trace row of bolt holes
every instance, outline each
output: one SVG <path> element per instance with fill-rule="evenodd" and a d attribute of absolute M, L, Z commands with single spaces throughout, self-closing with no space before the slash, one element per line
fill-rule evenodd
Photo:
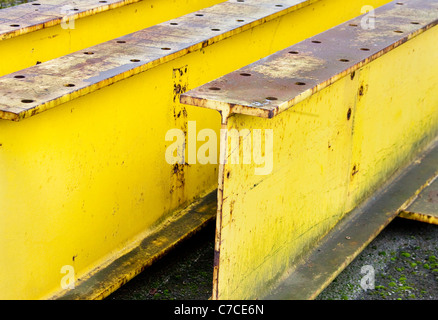
<path fill-rule="evenodd" d="M 35 100 L 28 99 L 24 99 L 20 101 L 23 103 L 33 103 L 34 101 Z M 14 76 L 14 78 L 20 79 L 24 79 L 26 77 L 22 75 L 16 75 L 18 76 Z M 136 63 L 141 61 L 142 60 L 136 59 L 132 59 L 129 61 Z M 120 44 L 126 43 L 126 41 L 122 40 L 117 40 L 116 42 Z M 66 84 L 63 86 L 68 87 L 75 87 L 75 85 L 73 84 Z M 87 51 L 89 52 L 84 52 L 84 54 L 88 55 L 92 55 L 95 53 L 93 52 Z M 164 47 L 160 49 L 166 51 L 171 50 L 171 48 L 165 47 Z M 219 29 L 214 28 L 210 30 L 214 31 L 220 31 L 220 29 Z M 178 25 L 178 23 L 171 22 L 170 25 Z M 202 14 L 196 14 L 196 16 L 205 16 Z M 238 22 L 244 22 L 244 20 L 239 19 Z M 108 2 L 106 1 L 100 1 L 98 2 L 104 3 Z M 35 3 L 32 5 L 39 5 L 41 4 Z M 243 0 L 239 1 L 237 2 L 244 2 Z M 20 26 L 18 25 L 10 25 L 13 26 Z M 80 9 L 74 9 L 76 11 Z"/>
<path fill-rule="evenodd" d="M 20 101 L 23 103 L 31 103 L 35 100 L 28 99 L 24 99 Z M 295 85 L 303 86 L 307 84 L 304 82 L 296 82 Z M 208 88 L 213 91 L 218 91 L 222 88 L 217 87 Z M 273 101 L 278 100 L 276 97 L 268 97 L 265 99 Z M 252 75 L 248 73 L 242 73 L 239 75 L 248 77 Z M 22 79 L 26 77 L 22 75 L 18 75 L 13 78 Z M 64 87 L 75 87 L 75 84 L 65 84 Z M 130 62 L 140 62 L 140 59 L 131 59 Z M 299 52 L 295 51 L 290 51 L 289 54 L 299 54 Z M 341 59 L 338 61 L 345 62 L 349 62 L 349 59 Z M 322 41 L 313 40 L 312 43 L 317 43 L 318 45 Z M 360 50 L 364 51 L 368 51 L 371 49 L 365 48 L 360 48 Z M 90 55 L 94 54 L 94 52 L 84 52 L 84 54 Z M 126 43 L 126 41 L 122 40 L 118 40 L 117 43 Z M 171 48 L 163 47 L 162 50 L 171 50 Z M 397 30 L 393 32 L 399 33 L 403 33 L 403 31 Z M 357 24 L 350 24 L 350 26 L 357 27 Z M 220 31 L 220 29 L 210 29 L 213 31 Z M 205 16 L 202 14 L 196 14 L 196 16 Z M 420 24 L 417 22 L 411 22 L 411 24 Z M 178 25 L 178 23 L 169 23 L 172 25 Z M 237 0 L 237 2 L 244 2 L 244 0 Z M 108 1 L 98 1 L 101 3 L 105 3 Z M 34 3 L 31 5 L 41 5 L 38 3 Z M 283 5 L 276 5 L 276 7 L 283 7 Z M 403 3 L 395 3 L 398 5 L 403 5 Z M 245 22 L 239 19 L 238 22 Z M 73 10 L 77 11 L 80 9 L 75 9 Z M 13 26 L 20 26 L 18 25 L 10 25 Z"/>
<path fill-rule="evenodd" d="M 10 27 L 20 27 L 20 25 L 18 24 L 11 24 Z M 33 6 L 39 6 L 42 4 L 38 3 L 32 3 Z M 107 3 L 107 1 L 103 0 L 101 1 L 98 2 L 100 3 Z M 71 10 L 75 11 L 79 11 L 79 9 L 75 8 Z"/>
<path fill-rule="evenodd" d="M 210 87 L 209 90 L 215 91 L 219 91 L 222 89 L 218 87 Z M 274 101 L 279 99 L 275 97 L 267 97 L 264 99 Z M 295 82 L 295 85 L 302 86 L 306 85 L 306 83 L 304 82 Z M 250 75 L 252 74 L 247 73 L 242 73 L 239 75 L 246 77 L 252 76 Z M 299 54 L 299 52 L 297 51 L 290 51 L 289 54 Z M 340 62 L 349 62 L 349 60 L 347 59 L 339 59 Z M 319 44 L 321 43 L 321 41 L 315 40 L 312 41 L 312 43 Z M 364 51 L 368 51 L 371 49 L 367 48 L 360 48 L 360 50 Z M 356 24 L 349 24 L 349 26 L 355 27 L 359 26 Z M 404 32 L 400 30 L 396 30 L 394 32 L 398 33 L 402 33 Z M 416 22 L 411 22 L 411 24 L 415 24 L 416 25 L 420 23 Z M 398 2 L 400 3 L 396 3 L 396 5 L 403 5 L 403 3 Z M 237 2 L 244 2 L 244 0 L 237 0 Z"/>

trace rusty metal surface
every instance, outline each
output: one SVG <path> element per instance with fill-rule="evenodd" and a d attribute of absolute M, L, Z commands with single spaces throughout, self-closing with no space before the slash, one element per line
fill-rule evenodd
<path fill-rule="evenodd" d="M 424 190 L 423 191 L 414 202 L 413 204 L 409 206 L 406 210 L 411 212 L 415 212 L 432 215 L 438 217 L 438 178 L 433 183 Z"/>
<path fill-rule="evenodd" d="M 353 77 L 356 70 L 428 29 L 434 27 L 438 22 L 438 0 L 412 0 L 400 2 L 394 1 L 375 10 L 375 28 L 370 30 L 360 27 L 365 15 L 358 17 L 254 63 L 250 65 L 186 93 L 181 96 L 182 103 L 219 110 L 223 114 L 238 113 L 270 118 L 326 87 L 337 80 L 349 74 Z"/>
<path fill-rule="evenodd" d="M 363 249 L 396 217 L 398 213 L 409 205 L 419 192 L 424 192 L 437 173 L 438 149 L 438 143 L 434 142 L 424 153 L 419 156 L 420 161 L 414 161 L 396 177 L 392 179 L 377 193 L 365 203 L 348 214 L 315 248 L 296 268 L 289 273 L 265 299 L 280 300 L 286 299 L 301 300 L 313 299 L 325 289 L 345 267 L 355 259 Z"/>
<path fill-rule="evenodd" d="M 0 78 L 0 119 L 13 120 L 17 121 L 54 107 L 60 104 L 128 77 L 179 57 L 191 51 L 197 50 L 218 41 L 315 2 L 315 0 L 281 0 L 274 3 L 268 0 L 258 1 L 248 0 L 244 2 L 239 2 L 232 0 L 182 17 L 165 22 L 143 30 L 91 47 L 85 50 L 67 55 Z"/>
<path fill-rule="evenodd" d="M 64 16 L 68 15 L 72 19 L 77 19 L 105 11 L 141 1 L 142 0 L 106 0 L 102 1 L 88 0 L 75 1 L 57 0 L 41 0 L 1 10 L 0 11 L 0 41 L 44 28 L 60 24 Z"/>

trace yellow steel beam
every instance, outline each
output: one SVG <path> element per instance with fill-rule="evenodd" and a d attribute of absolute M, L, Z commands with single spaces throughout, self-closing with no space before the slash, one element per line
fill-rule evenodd
<path fill-rule="evenodd" d="M 365 16 L 361 16 L 181 95 L 181 102 L 220 111 L 222 118 L 221 154 L 223 158 L 219 170 L 217 225 L 213 299 L 250 299 L 263 297 L 276 287 L 280 281 L 345 215 L 371 196 L 383 183 L 408 164 L 438 135 L 438 52 L 437 48 L 438 30 L 438 1 L 412 0 L 408 2 L 392 2 L 375 10 L 375 28 L 367 29 L 359 28 Z M 368 236 L 373 237 L 380 228 L 375 228 Z M 388 218 L 397 215 L 396 209 Z M 317 279 L 322 274 L 313 274 Z"/>
<path fill-rule="evenodd" d="M 85 0 L 74 2 L 62 0 L 40 0 L 0 10 L 0 76 L 13 72 L 104 42 L 204 8 L 223 2 L 225 0 L 109 0 L 105 1 Z"/>
<path fill-rule="evenodd" d="M 267 299 L 282 300 L 286 299 L 301 300 L 313 299 L 334 280 L 339 273 L 386 227 L 402 209 L 407 207 L 417 196 L 425 191 L 438 172 L 438 139 L 418 157 L 418 158 L 387 182 L 363 205 L 359 206 L 343 218 L 309 253 L 303 260 L 298 262 L 295 268 L 282 279 L 279 284 L 271 293 L 263 298 Z"/>
<path fill-rule="evenodd" d="M 0 265 L 0 274 L 9 274 L 0 280 L 0 297 L 5 298 L 42 298 L 60 294 L 60 279 L 67 275 L 59 273 L 63 266 L 74 267 L 77 287 L 98 270 L 110 266 L 112 261 L 130 252 L 135 239 L 142 238 L 164 222 L 176 211 L 217 188 L 217 164 L 167 163 L 165 157 L 166 151 L 173 143 L 165 139 L 170 129 L 179 129 L 188 136 L 188 121 L 196 121 L 196 131 L 213 128 L 218 134 L 221 124 L 217 112 L 179 105 L 179 94 L 207 82 L 358 15 L 365 4 L 377 6 L 386 2 L 381 0 L 331 1 L 249 1 L 242 2 L 230 1 L 63 57 L 40 64 L 0 78 L 0 118 L 13 121 L 0 121 L 0 200 L 2 207 L 0 218 L 1 251 L 6 263 Z M 162 242 L 171 245 L 173 240 L 161 237 L 157 248 L 162 248 Z M 135 272 L 124 273 L 119 284 L 130 279 Z M 94 296 L 102 297 L 94 288 L 90 288 Z"/>

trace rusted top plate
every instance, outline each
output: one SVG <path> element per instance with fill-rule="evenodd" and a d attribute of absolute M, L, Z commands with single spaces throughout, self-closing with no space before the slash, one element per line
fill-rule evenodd
<path fill-rule="evenodd" d="M 100 12 L 106 11 L 110 9 L 114 9 L 125 5 L 138 2 L 143 0 L 77 0 L 73 1 L 63 0 L 36 0 L 36 1 L 0 10 L 0 40 L 3 40 L 51 26 L 57 25 L 61 23 L 63 17 L 67 16 L 72 19 L 76 19 L 88 16 Z"/>
<path fill-rule="evenodd" d="M 270 118 L 287 109 L 341 78 L 398 46 L 415 36 L 434 26 L 438 23 L 438 0 L 409 0 L 401 2 L 395 1 L 376 9 L 374 15 L 375 29 L 364 29 L 361 24 L 365 14 L 265 58 L 250 65 L 181 95 L 181 103 L 219 110 L 225 118 L 230 114 L 237 113 Z"/>
<path fill-rule="evenodd" d="M 309 4 L 317 0 L 246 0 L 242 2 L 231 0 L 211 7 L 95 46 L 4 76 L 0 78 L 0 119 L 4 119 L 17 121 L 31 116 L 140 72 L 145 71 L 155 66 L 169 61 L 187 53 L 221 40 Z"/>

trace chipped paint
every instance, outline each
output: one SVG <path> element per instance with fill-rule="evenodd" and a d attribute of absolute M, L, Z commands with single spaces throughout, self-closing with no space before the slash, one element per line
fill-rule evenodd
<path fill-rule="evenodd" d="M 181 95 L 181 102 L 220 111 L 222 115 L 222 127 L 228 130 L 247 130 L 271 129 L 275 132 L 273 173 L 261 178 L 253 174 L 255 163 L 249 165 L 224 163 L 219 168 L 217 232 L 216 236 L 213 299 L 256 299 L 267 295 L 315 246 L 325 236 L 350 212 L 375 196 L 377 191 L 388 181 L 403 176 L 403 171 L 415 157 L 437 138 L 438 130 L 438 102 L 436 66 L 438 59 L 436 47 L 438 13 L 435 9 L 431 19 L 418 24 L 410 24 L 417 17 L 411 16 L 409 21 L 398 21 L 400 26 L 409 24 L 409 30 L 403 33 L 393 32 L 382 38 L 385 28 L 394 28 L 393 24 L 380 19 L 379 27 L 372 31 L 377 35 L 362 43 L 357 42 L 357 35 L 362 31 L 349 21 Z M 410 203 L 417 194 L 410 194 L 402 199 L 391 198 L 392 209 L 379 219 L 364 226 L 363 239 L 356 243 L 353 234 L 342 235 L 354 249 L 351 253 L 355 255 L 381 231 L 387 223 Z M 420 18 L 425 16 L 420 13 L 433 9 L 438 1 L 413 0 L 405 3 L 403 10 L 415 9 Z M 303 53 L 324 62 L 311 70 L 306 63 L 294 64 L 295 57 Z M 323 279 L 322 286 L 327 285 L 334 275 L 311 274 L 314 279 Z M 223 142 L 222 152 L 228 154 L 242 151 Z M 349 257 L 342 256 L 343 261 L 333 267 L 336 274 L 346 266 Z M 394 2 L 376 9 L 376 13 L 393 10 Z M 389 14 L 385 19 L 393 20 Z M 316 290 L 309 296 L 314 298 Z"/>

